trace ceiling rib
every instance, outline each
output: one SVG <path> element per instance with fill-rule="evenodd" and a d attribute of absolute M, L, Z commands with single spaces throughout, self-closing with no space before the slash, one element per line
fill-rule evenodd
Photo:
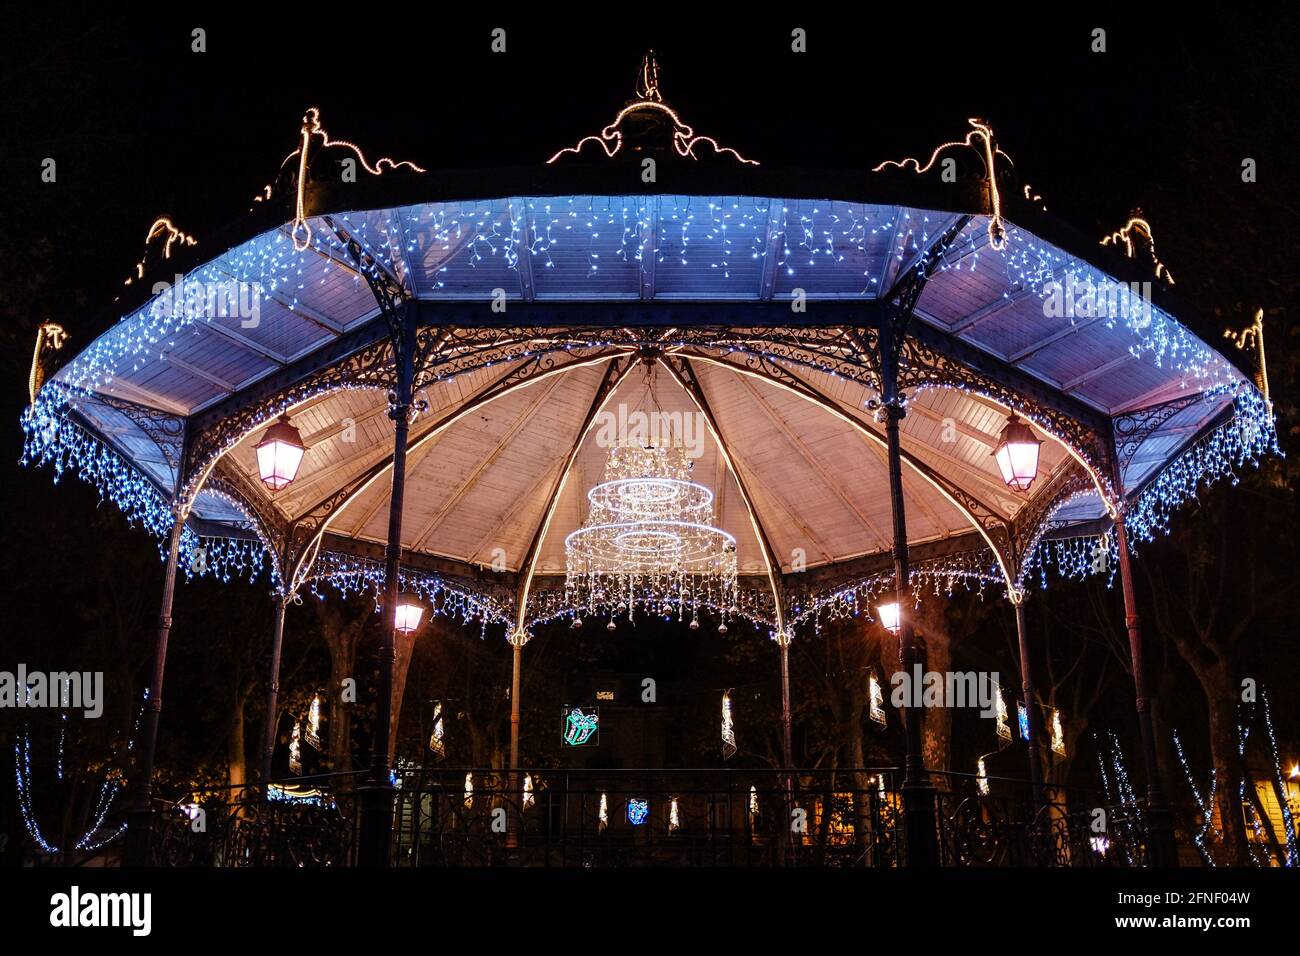
<path fill-rule="evenodd" d="M 739 471 L 736 467 L 725 440 L 689 361 L 684 357 L 669 358 L 661 356 L 658 360 L 669 372 L 692 400 L 704 417 L 714 438 L 720 455 L 725 459 L 746 507 L 753 529 L 762 550 L 770 587 L 772 592 L 778 633 L 784 632 L 784 613 L 779 582 L 780 565 L 766 532 L 759 519 L 753 500 Z M 680 363 L 680 369 L 674 366 L 673 362 Z"/>
<path fill-rule="evenodd" d="M 584 440 L 597 416 L 636 364 L 634 359 L 628 358 L 626 368 L 619 368 L 625 358 L 616 356 L 611 361 L 596 390 L 586 416 L 576 435 L 562 469 L 549 494 L 543 516 L 531 539 L 525 559 L 521 566 L 522 577 L 517 610 L 517 626 L 521 631 L 525 625 L 528 598 L 542 546 L 574 463 L 577 458 Z"/>

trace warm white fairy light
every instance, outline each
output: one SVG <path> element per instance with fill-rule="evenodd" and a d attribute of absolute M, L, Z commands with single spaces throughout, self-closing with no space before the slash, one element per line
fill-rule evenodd
<path fill-rule="evenodd" d="M 48 321 L 39 325 L 29 378 L 29 401 L 34 403 L 45 376 L 45 368 L 43 362 L 45 353 L 61 350 L 69 336 L 62 326 Z"/>
<path fill-rule="evenodd" d="M 1051 750 L 1058 755 L 1063 757 L 1066 756 L 1066 746 L 1060 711 L 1053 707 L 1051 721 Z"/>
<path fill-rule="evenodd" d="M 1263 319 L 1264 315 L 1263 309 L 1258 309 L 1251 325 L 1237 333 L 1229 329 L 1225 330 L 1224 337 L 1232 342 L 1240 350 L 1254 349 L 1258 358 L 1258 371 L 1256 383 L 1267 403 L 1271 402 L 1264 337 Z"/>
<path fill-rule="evenodd" d="M 868 677 L 869 701 L 869 718 L 883 728 L 886 724 L 886 713 L 884 707 L 884 696 L 882 686 L 873 668 L 869 673 Z"/>
<path fill-rule="evenodd" d="M 321 701 L 320 694 L 314 695 L 309 707 L 306 730 L 305 732 L 307 741 L 314 747 L 319 748 L 321 743 L 319 735 L 321 720 Z"/>
<path fill-rule="evenodd" d="M 1149 222 L 1138 213 L 1132 216 L 1124 226 L 1103 238 L 1099 244 L 1122 246 L 1128 258 L 1134 258 L 1136 251 L 1134 236 L 1139 237 L 1145 241 L 1154 264 L 1156 276 L 1165 280 L 1172 287 L 1175 283 L 1172 276 L 1156 254 L 1155 243 Z"/>
<path fill-rule="evenodd" d="M 369 163 L 360 147 L 348 141 L 331 139 L 320 123 L 320 110 L 314 106 L 305 113 L 301 130 L 301 144 L 296 152 L 288 157 L 298 156 L 297 189 L 294 220 L 290 231 L 296 251 L 304 251 L 310 247 L 312 240 L 312 231 L 305 213 L 305 194 L 308 177 L 309 151 L 312 137 L 320 137 L 322 147 L 341 147 L 350 150 L 369 174 L 379 176 L 386 170 L 393 170 L 404 167 L 416 173 L 425 173 L 425 169 L 409 161 L 395 161 L 388 157 L 379 158 L 374 165 Z"/>
<path fill-rule="evenodd" d="M 981 795 L 986 796 L 990 794 L 990 786 L 986 769 L 985 758 L 982 756 L 977 759 L 977 774 L 976 778 L 978 791 Z"/>
<path fill-rule="evenodd" d="M 434 701 L 433 726 L 429 741 L 429 750 L 440 759 L 445 758 L 445 749 L 443 713 L 443 706 L 441 701 Z"/>
<path fill-rule="evenodd" d="M 999 739 L 1008 742 L 1012 741 L 1012 733 L 1009 723 L 1009 710 L 1005 698 L 999 685 L 995 684 L 994 689 L 994 694 L 996 709 L 996 718 L 995 722 L 996 734 Z"/>
<path fill-rule="evenodd" d="M 668 822 L 668 831 L 673 832 L 681 828 L 681 823 L 678 798 L 672 797 L 670 803 Z"/>
<path fill-rule="evenodd" d="M 598 812 L 598 831 L 603 832 L 609 826 L 608 803 L 607 793 L 602 792 L 600 796 Z"/>
<path fill-rule="evenodd" d="M 723 692 L 721 706 L 721 736 L 723 747 L 723 758 L 728 760 L 737 750 L 731 698 L 729 692 Z"/>
<path fill-rule="evenodd" d="M 146 236 L 146 253 L 136 265 L 133 274 L 124 281 L 124 285 L 130 286 L 135 280 L 143 278 L 147 266 L 149 246 L 161 238 L 162 244 L 162 259 L 171 259 L 173 245 L 192 246 L 197 244 L 195 238 L 183 232 L 167 217 L 159 217 L 151 225 Z"/>
<path fill-rule="evenodd" d="M 524 810 L 531 808 L 534 804 L 535 800 L 533 779 L 531 774 L 525 774 L 523 781 L 521 805 Z"/>
<path fill-rule="evenodd" d="M 464 806 L 468 809 L 472 808 L 474 800 L 474 784 L 472 772 L 467 772 L 464 779 L 463 796 Z"/>

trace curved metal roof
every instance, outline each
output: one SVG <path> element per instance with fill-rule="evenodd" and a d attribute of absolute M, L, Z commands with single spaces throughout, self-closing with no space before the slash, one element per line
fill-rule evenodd
<path fill-rule="evenodd" d="M 370 281 L 383 280 L 409 297 L 422 328 L 448 330 L 419 383 L 427 407 L 413 427 L 404 541 L 410 562 L 472 577 L 499 549 L 508 572 L 518 572 L 534 538 L 540 574 L 563 571 L 562 539 L 581 522 L 584 489 L 598 477 L 600 450 L 581 426 L 592 406 L 708 415 L 713 433 L 696 466 L 720 497 L 719 522 L 739 538 L 742 573 L 762 574 L 765 551 L 786 575 L 822 565 L 833 584 L 874 570 L 889 546 L 887 482 L 871 405 L 880 396 L 856 330 L 869 328 L 900 284 L 923 263 L 928 271 L 910 332 L 914 374 L 903 432 L 909 533 L 920 554 L 947 555 L 991 542 L 988 527 L 1006 527 L 1012 578 L 1023 578 L 1040 537 L 1099 533 L 1117 505 L 1144 516 L 1146 534 L 1206 475 L 1272 448 L 1268 406 L 1237 363 L 1196 333 L 1199 323 L 1143 265 L 1051 221 L 1003 163 L 991 135 L 949 145 L 962 175 L 949 183 L 938 163 L 893 164 L 877 172 L 789 172 L 756 165 L 705 137 L 672 131 L 676 114 L 642 96 L 595 143 L 527 169 L 426 173 L 329 139 L 310 113 L 301 145 L 246 219 L 219 238 L 190 246 L 164 226 L 165 258 L 140 268 L 121 299 L 121 319 L 59 370 L 29 416 L 29 458 L 79 466 L 96 443 L 115 463 L 89 469 L 101 485 L 136 472 L 163 503 L 177 491 L 181 431 L 208 438 L 204 458 L 178 482 L 194 490 L 191 526 L 207 537 L 305 522 L 326 525 L 324 547 L 359 556 L 384 539 L 390 442 L 383 375 L 375 371 L 387 333 Z M 1026 496 L 1003 486 L 990 455 L 1008 407 L 1028 414 L 1046 439 L 1040 479 Z M 288 409 L 310 447 L 297 482 L 274 497 L 257 483 L 252 447 L 269 419 Z M 622 360 L 650 353 L 661 367 L 651 386 Z M 642 182 L 645 159 L 656 160 L 655 183 Z"/>

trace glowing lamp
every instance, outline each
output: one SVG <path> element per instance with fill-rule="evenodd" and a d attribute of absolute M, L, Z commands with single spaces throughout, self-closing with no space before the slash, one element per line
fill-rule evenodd
<path fill-rule="evenodd" d="M 417 595 L 407 592 L 399 596 L 395 612 L 394 623 L 395 629 L 405 634 L 410 634 L 419 628 L 425 609 Z"/>
<path fill-rule="evenodd" d="M 1039 454 L 1041 443 L 1034 435 L 1032 428 L 1012 413 L 1008 418 L 998 444 L 993 453 L 1005 483 L 1014 490 L 1023 492 L 1029 489 L 1037 475 Z"/>
<path fill-rule="evenodd" d="M 880 605 L 877 609 L 881 625 L 896 635 L 900 628 L 900 617 L 899 606 L 896 602 L 883 605 Z"/>
<path fill-rule="evenodd" d="M 272 491 L 280 491 L 289 485 L 295 478 L 305 451 L 299 431 L 291 423 L 288 415 L 282 415 L 278 421 L 270 426 L 256 448 L 260 478 Z"/>

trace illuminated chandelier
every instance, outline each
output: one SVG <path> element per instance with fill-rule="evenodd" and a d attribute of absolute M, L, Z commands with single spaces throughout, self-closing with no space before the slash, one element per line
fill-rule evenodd
<path fill-rule="evenodd" d="M 566 588 L 569 605 L 592 614 L 605 610 L 610 614 L 609 629 L 614 629 L 614 614 L 638 608 L 667 617 L 675 613 L 682 620 L 689 610 L 692 628 L 698 627 L 698 609 L 703 606 L 720 610 L 724 619 L 735 610 L 737 572 L 735 537 L 714 526 L 713 492 L 690 479 L 692 464 L 687 448 L 623 445 L 610 449 L 603 480 L 588 491 L 590 510 L 585 524 L 566 537 Z"/>

